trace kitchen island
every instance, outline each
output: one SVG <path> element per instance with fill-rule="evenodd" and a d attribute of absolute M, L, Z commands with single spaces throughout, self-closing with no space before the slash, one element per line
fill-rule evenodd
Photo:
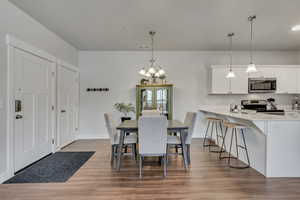
<path fill-rule="evenodd" d="M 248 126 L 245 132 L 245 136 L 249 154 L 251 167 L 258 171 L 266 177 L 300 177 L 300 113 L 296 112 L 286 112 L 285 115 L 273 115 L 260 113 L 250 112 L 231 113 L 227 107 L 220 107 L 204 106 L 199 108 L 199 114 L 201 125 L 206 128 L 206 116 L 213 116 L 227 120 L 242 123 Z M 245 162 L 246 160 L 245 154 L 240 149 L 239 153 L 241 161 Z M 225 141 L 226 147 L 229 147 L 229 137 L 227 137 Z M 237 152 L 233 151 L 232 154 L 235 156 Z"/>

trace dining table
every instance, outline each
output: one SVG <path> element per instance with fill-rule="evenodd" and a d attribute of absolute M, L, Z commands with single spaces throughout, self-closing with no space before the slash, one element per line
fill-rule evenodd
<path fill-rule="evenodd" d="M 138 121 L 136 120 L 127 120 L 123 122 L 118 126 L 117 125 L 117 130 L 119 130 L 120 138 L 118 147 L 117 158 L 117 162 L 116 171 L 120 171 L 122 159 L 122 152 L 124 143 L 124 139 L 127 133 L 138 133 Z M 168 129 L 167 127 L 168 132 L 174 132 L 179 133 L 179 135 L 181 142 L 182 146 L 183 162 L 185 170 L 189 169 L 188 168 L 187 149 L 185 143 L 188 131 L 188 126 L 182 122 L 178 120 L 168 120 Z"/>

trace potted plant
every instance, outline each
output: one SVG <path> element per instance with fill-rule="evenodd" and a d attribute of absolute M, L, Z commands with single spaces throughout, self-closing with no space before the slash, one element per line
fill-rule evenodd
<path fill-rule="evenodd" d="M 123 122 L 127 120 L 132 120 L 130 119 L 132 118 L 127 115 L 132 112 L 133 113 L 135 113 L 135 106 L 134 108 L 133 104 L 129 103 L 130 104 L 120 103 L 116 103 L 114 106 L 116 110 L 122 113 L 123 115 L 123 117 L 121 117 L 121 121 Z"/>

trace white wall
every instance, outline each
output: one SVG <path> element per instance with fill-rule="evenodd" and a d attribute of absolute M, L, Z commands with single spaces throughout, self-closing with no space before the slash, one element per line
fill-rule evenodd
<path fill-rule="evenodd" d="M 94 137 L 107 137 L 103 116 L 103 112 L 110 112 L 114 111 L 113 104 L 117 102 L 131 102 L 135 104 L 135 86 L 141 78 L 137 72 L 144 66 L 147 65 L 150 58 L 149 52 L 100 52 L 80 51 L 79 56 L 80 80 L 81 85 L 80 94 L 80 128 L 81 138 Z M 183 120 L 185 112 L 190 111 L 196 111 L 199 105 L 227 105 L 231 103 L 239 103 L 240 98 L 249 98 L 249 95 L 208 95 L 209 82 L 210 82 L 208 67 L 214 64 L 224 64 L 228 63 L 228 54 L 225 52 L 176 52 L 157 52 L 158 62 L 166 70 L 168 83 L 173 83 L 175 87 L 174 94 L 174 118 Z M 255 63 L 260 64 L 298 64 L 298 52 L 255 52 Z M 234 52 L 234 64 L 246 64 L 250 61 L 248 52 Z M 85 92 L 88 87 L 94 88 L 101 87 L 106 87 L 110 88 L 110 92 L 106 93 L 97 93 Z M 289 104 L 291 99 L 290 95 L 274 95 L 279 104 Z M 195 131 L 199 137 L 199 127 L 197 127 Z M 262 99 L 270 96 L 261 96 Z"/>
<path fill-rule="evenodd" d="M 6 0 L 1 0 L 0 3 L 0 102 L 5 101 L 6 97 L 6 80 L 7 52 L 5 38 L 6 34 L 10 34 L 32 45 L 44 50 L 58 58 L 77 66 L 78 59 L 78 55 L 77 51 L 74 47 L 70 45 L 36 21 L 30 17 L 25 13 Z M 7 146 L 6 141 L 7 141 L 6 132 L 6 123 L 5 106 L 2 110 L 0 106 L 0 183 L 6 171 L 7 149 L 6 151 Z"/>

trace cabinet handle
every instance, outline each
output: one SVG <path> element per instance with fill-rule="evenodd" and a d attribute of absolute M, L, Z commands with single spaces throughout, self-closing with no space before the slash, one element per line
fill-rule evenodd
<path fill-rule="evenodd" d="M 67 111 L 65 110 L 61 110 L 61 113 L 65 113 Z"/>

